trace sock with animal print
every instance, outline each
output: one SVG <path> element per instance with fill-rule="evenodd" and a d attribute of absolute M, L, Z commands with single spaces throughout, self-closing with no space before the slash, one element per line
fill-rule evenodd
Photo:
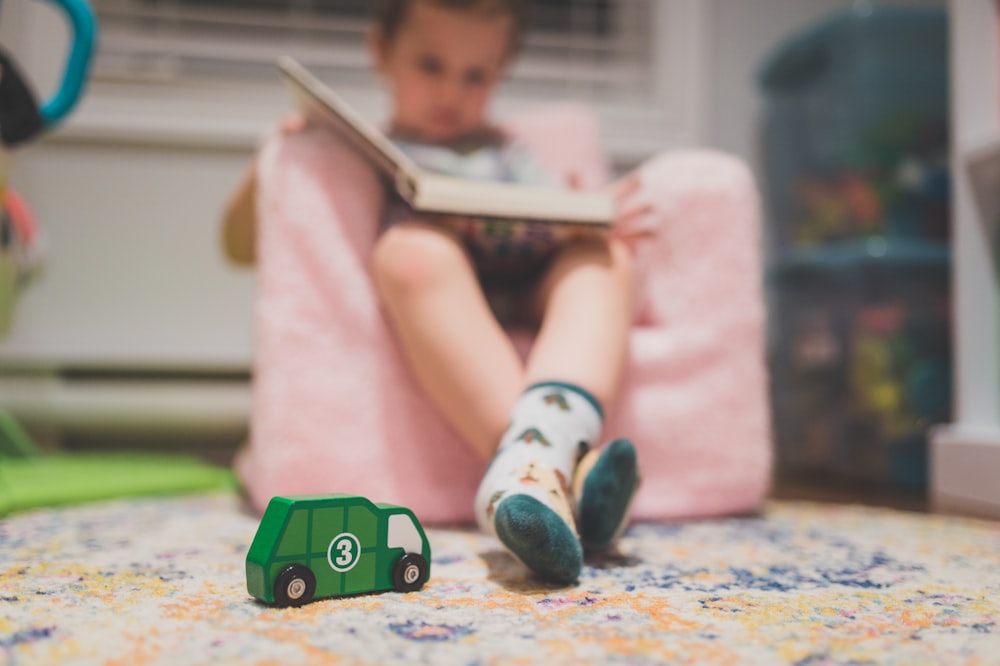
<path fill-rule="evenodd" d="M 476 499 L 476 514 L 480 527 L 486 532 L 495 536 L 520 560 L 539 577 L 552 582 L 567 583 L 574 581 L 579 575 L 583 554 L 573 515 L 569 487 L 576 463 L 601 433 L 603 413 L 598 401 L 583 389 L 566 383 L 548 382 L 534 385 L 525 391 L 515 406 L 510 424 L 480 485 Z"/>

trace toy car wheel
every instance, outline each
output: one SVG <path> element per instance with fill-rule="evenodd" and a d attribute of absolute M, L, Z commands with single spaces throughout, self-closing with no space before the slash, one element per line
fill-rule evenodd
<path fill-rule="evenodd" d="M 393 569 L 393 583 L 396 590 L 402 592 L 416 591 L 422 588 L 428 577 L 429 569 L 427 561 L 418 553 L 404 553 L 397 561 Z"/>
<path fill-rule="evenodd" d="M 313 599 L 316 588 L 316 581 L 315 576 L 309 568 L 300 564 L 293 564 L 282 571 L 276 578 L 274 585 L 274 595 L 276 606 L 298 606 L 308 603 Z"/>

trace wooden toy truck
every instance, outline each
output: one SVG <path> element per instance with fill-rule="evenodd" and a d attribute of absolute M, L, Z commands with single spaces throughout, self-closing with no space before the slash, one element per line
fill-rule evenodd
<path fill-rule="evenodd" d="M 298 606 L 320 598 L 390 590 L 406 592 L 420 589 L 429 578 L 430 547 L 422 526 L 409 508 L 386 504 L 376 504 L 361 496 L 333 494 L 327 495 L 279 496 L 272 498 L 263 516 L 246 558 L 247 589 L 252 596 L 266 603 L 281 606 Z"/>

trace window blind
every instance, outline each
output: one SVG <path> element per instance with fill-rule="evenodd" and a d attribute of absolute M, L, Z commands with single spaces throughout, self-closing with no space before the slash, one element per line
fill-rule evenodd
<path fill-rule="evenodd" d="M 369 84 L 373 80 L 364 40 L 372 12 L 370 0 L 91 0 L 102 30 L 93 76 L 96 81 L 274 81 L 274 60 L 281 54 L 293 55 L 320 76 L 340 84 Z M 652 0 L 536 0 L 531 13 L 523 50 L 507 86 L 535 97 L 600 99 L 612 94 L 622 99 L 637 98 L 650 88 L 653 38 Z"/>

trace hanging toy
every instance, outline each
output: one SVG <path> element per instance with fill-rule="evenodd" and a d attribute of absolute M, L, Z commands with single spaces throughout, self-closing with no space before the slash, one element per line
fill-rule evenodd
<path fill-rule="evenodd" d="M 38 243 L 39 233 L 27 203 L 7 188 L 15 148 L 20 148 L 56 126 L 73 109 L 83 90 L 95 46 L 96 24 L 93 11 L 87 0 L 47 0 L 60 8 L 66 16 L 72 30 L 72 39 L 61 84 L 53 96 L 40 105 L 13 56 L 0 45 L 0 336 L 9 330 L 18 293 L 38 264 L 40 252 Z"/>

